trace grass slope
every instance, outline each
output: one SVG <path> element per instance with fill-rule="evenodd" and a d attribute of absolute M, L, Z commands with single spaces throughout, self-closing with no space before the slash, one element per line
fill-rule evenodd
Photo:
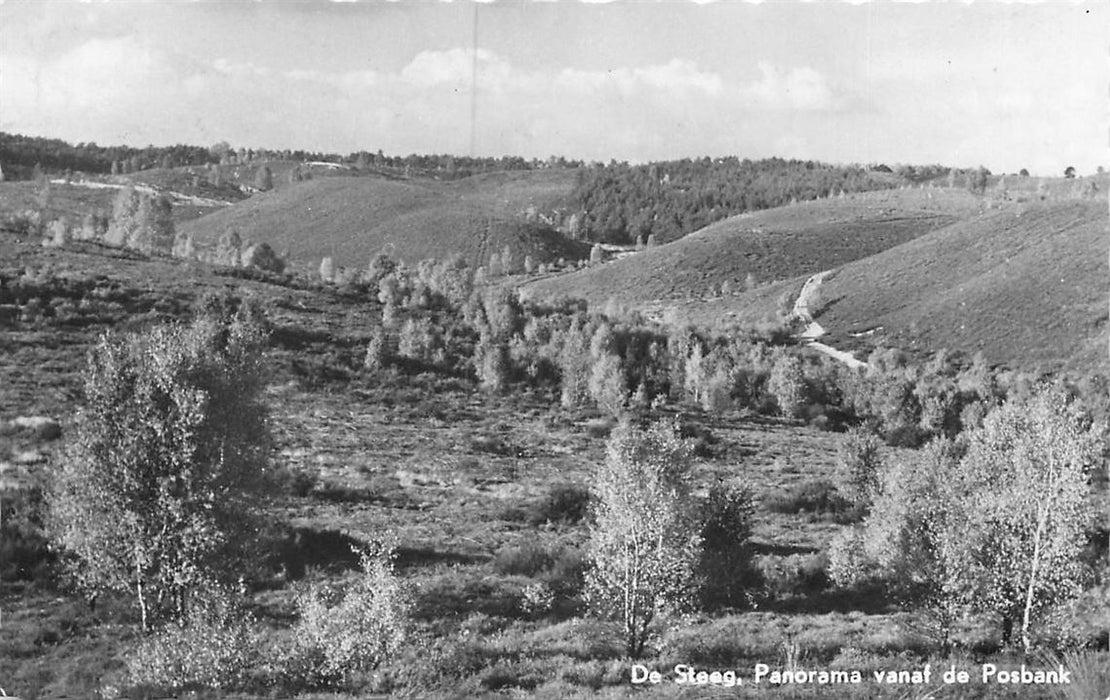
<path fill-rule="evenodd" d="M 213 241 L 227 229 L 236 229 L 243 238 L 268 242 L 277 250 L 289 249 L 292 260 L 312 264 L 330 255 L 338 266 L 364 267 L 372 256 L 383 251 L 408 263 L 431 257 L 443 258 L 458 252 L 473 265 L 488 263 L 489 255 L 509 245 L 520 260 L 530 254 L 537 263 L 556 259 L 585 257 L 589 249 L 541 226 L 525 223 L 519 213 L 532 205 L 542 212 L 557 206 L 573 187 L 573 170 L 489 174 L 452 182 L 383 179 L 377 176 L 323 178 L 288 185 L 204 217 L 184 227 L 202 241 Z"/>
<path fill-rule="evenodd" d="M 1109 274 L 1106 251 L 1107 209 L 1104 201 L 1076 200 L 1007 208 L 990 212 L 847 265 L 826 279 L 821 291 L 828 307 L 817 320 L 845 345 L 848 333 L 876 329 L 867 342 L 913 349 L 934 350 L 941 347 L 971 353 L 982 350 L 988 361 L 1012 366 L 1087 367 L 1106 364 L 1107 330 L 1106 282 Z"/>
<path fill-rule="evenodd" d="M 540 295 L 570 295 L 601 303 L 610 298 L 633 305 L 672 303 L 715 296 L 726 281 L 735 289 L 742 289 L 749 273 L 758 284 L 810 274 L 891 248 L 928 232 L 948 225 L 976 206 L 972 196 L 963 192 L 932 190 L 906 190 L 877 192 L 804 203 L 729 218 L 667 245 L 652 248 L 605 265 L 539 282 L 531 288 Z"/>

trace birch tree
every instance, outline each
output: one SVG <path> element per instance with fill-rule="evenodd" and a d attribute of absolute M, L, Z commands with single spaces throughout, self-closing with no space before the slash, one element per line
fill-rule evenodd
<path fill-rule="evenodd" d="M 986 417 L 982 428 L 971 432 L 968 453 L 962 461 L 957 492 L 964 497 L 951 526 L 950 539 L 963 546 L 956 547 L 958 569 L 963 571 L 965 594 L 976 607 L 994 610 L 1003 617 L 1003 642 L 1010 642 L 1014 625 L 1020 625 L 1021 644 L 1027 652 L 1032 646 L 1031 630 L 1040 613 L 1052 605 L 1068 601 L 1078 595 L 1085 572 L 1080 557 L 1085 531 L 1092 516 L 1088 499 L 1088 473 L 1100 452 L 1101 444 L 1083 411 L 1058 388 L 1043 388 L 1026 401 L 1010 401 Z"/>
<path fill-rule="evenodd" d="M 206 316 L 189 327 L 165 326 L 141 335 L 104 336 L 91 353 L 85 376 L 85 401 L 48 490 L 48 524 L 55 544 L 66 553 L 73 577 L 92 596 L 104 591 L 129 592 L 137 602 L 144 631 L 159 618 L 183 619 L 192 593 L 213 581 L 227 580 L 237 573 L 228 564 L 244 555 L 252 534 L 248 525 L 268 457 L 269 439 L 265 409 L 262 404 L 261 327 L 242 313 L 231 321 Z"/>
<path fill-rule="evenodd" d="M 639 658 L 652 632 L 666 617 L 687 607 L 696 592 L 695 573 L 702 550 L 698 524 L 692 515 L 689 490 L 690 446 L 680 439 L 674 426 L 662 422 L 642 431 L 625 422 L 615 430 L 608 444 L 606 459 L 598 468 L 592 487 L 596 500 L 596 520 L 590 531 L 589 557 L 592 567 L 587 576 L 586 596 L 591 608 L 599 616 L 619 621 L 628 655 Z"/>

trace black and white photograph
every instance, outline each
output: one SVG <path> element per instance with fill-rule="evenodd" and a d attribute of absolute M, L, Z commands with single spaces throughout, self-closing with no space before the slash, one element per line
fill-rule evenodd
<path fill-rule="evenodd" d="M 1110 700 L 1110 5 L 1104 2 L 471 0 L 0 0 L 0 700 L 692 699 L 725 700 Z"/>

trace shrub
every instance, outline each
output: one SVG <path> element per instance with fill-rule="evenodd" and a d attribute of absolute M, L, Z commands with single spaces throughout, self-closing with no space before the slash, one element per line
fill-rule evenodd
<path fill-rule="evenodd" d="M 120 337 L 105 334 L 91 353 L 84 378 L 86 403 L 79 413 L 62 457 L 53 471 L 48 497 L 48 521 L 53 540 L 71 555 L 71 571 L 82 586 L 92 591 L 125 590 L 135 595 L 145 629 L 152 617 L 183 617 L 191 591 L 203 583 L 231 575 L 227 565 L 249 539 L 249 517 L 255 508 L 270 445 L 265 409 L 261 401 L 263 331 L 242 313 L 229 323 L 204 316 L 187 327 L 159 327 L 145 334 Z"/>
<path fill-rule="evenodd" d="M 858 504 L 869 504 L 878 488 L 879 474 L 882 467 L 882 459 L 880 442 L 873 432 L 865 428 L 851 428 L 841 442 L 838 452 L 838 466 L 841 482 L 844 486 L 844 492 Z"/>
<path fill-rule="evenodd" d="M 700 533 L 703 545 L 703 550 L 700 568 L 704 578 L 702 593 L 703 601 L 708 604 L 721 603 L 731 606 L 738 606 L 744 602 L 743 590 L 750 577 L 750 554 L 748 544 L 755 507 L 751 492 L 745 487 L 730 484 L 718 483 L 711 489 L 701 508 L 702 520 Z"/>
<path fill-rule="evenodd" d="M 574 524 L 582 521 L 588 515 L 591 495 L 588 488 L 572 483 L 559 483 L 549 487 L 547 492 L 530 511 L 529 521 L 534 525 L 540 525 L 548 522 Z"/>
<path fill-rule="evenodd" d="M 496 393 L 504 390 L 509 378 L 509 351 L 505 342 L 495 340 L 484 328 L 479 341 L 475 348 L 473 362 L 480 385 L 484 390 Z"/>
<path fill-rule="evenodd" d="M 795 356 L 784 353 L 775 360 L 768 383 L 768 390 L 774 398 L 782 415 L 791 418 L 796 417 L 800 412 L 805 402 L 805 383 L 800 360 Z"/>
<path fill-rule="evenodd" d="M 764 501 L 764 508 L 769 511 L 787 514 L 807 513 L 818 514 L 833 514 L 842 513 L 851 509 L 851 503 L 841 496 L 832 482 L 824 479 L 803 482 L 788 489 L 785 493 L 772 496 Z"/>
<path fill-rule="evenodd" d="M 236 267 L 240 266 L 242 242 L 238 232 L 232 229 L 223 232 L 218 239 L 214 257 L 212 261 L 216 264 L 231 267 Z"/>
<path fill-rule="evenodd" d="M 241 265 L 279 274 L 283 272 L 286 264 L 272 248 L 269 244 L 263 242 L 249 246 L 241 255 Z"/>
<path fill-rule="evenodd" d="M 398 651 L 408 634 L 411 596 L 393 572 L 392 552 L 385 543 L 375 542 L 360 553 L 361 575 L 342 592 L 330 592 L 313 585 L 298 596 L 297 604 L 299 619 L 293 630 L 292 646 L 282 663 L 286 680 L 301 685 L 331 685 L 348 681 L 356 674 L 374 669 Z"/>
<path fill-rule="evenodd" d="M 366 352 L 364 359 L 364 367 L 371 372 L 379 371 L 385 367 L 388 361 L 388 350 L 386 342 L 386 333 L 382 326 L 378 325 L 372 329 Z"/>
<path fill-rule="evenodd" d="M 320 280 L 325 283 L 331 283 L 335 282 L 336 271 L 333 259 L 329 255 L 322 258 L 319 268 L 319 272 Z"/>
<path fill-rule="evenodd" d="M 46 579 L 55 558 L 49 547 L 49 542 L 41 524 L 41 493 L 35 488 L 16 491 L 5 491 L 2 495 L 2 517 L 0 521 L 0 579 L 10 582 L 16 580 Z"/>
<path fill-rule="evenodd" d="M 543 582 L 536 582 L 523 587 L 521 595 L 521 608 L 528 616 L 539 617 L 550 612 L 555 602 L 555 596 L 550 586 Z"/>
<path fill-rule="evenodd" d="M 177 623 L 171 623 L 151 636 L 144 638 L 127 657 L 126 681 L 129 685 L 159 690 L 163 692 L 206 689 L 217 690 L 241 690 L 247 688 L 262 664 L 261 637 L 251 616 L 239 609 L 227 593 L 218 589 L 211 589 L 201 596 L 186 618 Z"/>
<path fill-rule="evenodd" d="M 430 320 L 426 318 L 410 318 L 405 321 L 401 329 L 398 342 L 398 354 L 402 357 L 421 362 L 430 362 L 438 349 L 443 345 Z"/>
<path fill-rule="evenodd" d="M 511 547 L 499 550 L 493 561 L 494 569 L 500 573 L 510 575 L 535 576 L 553 565 L 554 559 L 547 547 L 537 542 L 530 542 L 518 547 Z"/>
<path fill-rule="evenodd" d="M 618 416 L 623 412 L 628 399 L 628 393 L 621 368 L 620 358 L 612 354 L 606 353 L 594 361 L 588 384 L 590 395 L 601 409 L 610 415 Z"/>
<path fill-rule="evenodd" d="M 829 581 L 829 557 L 823 553 L 814 554 L 793 554 L 786 556 L 770 556 L 760 557 L 756 563 L 756 568 L 766 594 L 772 597 L 781 599 L 793 596 L 804 596 L 811 595 L 827 588 Z"/>

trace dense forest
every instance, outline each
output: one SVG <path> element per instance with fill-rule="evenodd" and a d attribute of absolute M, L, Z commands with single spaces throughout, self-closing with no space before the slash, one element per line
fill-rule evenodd
<path fill-rule="evenodd" d="M 755 161 L 728 157 L 679 160 L 632 166 L 614 162 L 604 166 L 591 166 L 582 170 L 574 198 L 585 212 L 581 232 L 591 240 L 614 243 L 629 243 L 654 235 L 657 243 L 669 242 L 718 220 L 744 212 L 779 206 L 795 200 L 810 200 L 846 192 L 857 192 L 895 187 L 905 182 L 885 166 L 870 169 L 855 165 L 841 166 L 814 162 L 774 158 Z"/>

